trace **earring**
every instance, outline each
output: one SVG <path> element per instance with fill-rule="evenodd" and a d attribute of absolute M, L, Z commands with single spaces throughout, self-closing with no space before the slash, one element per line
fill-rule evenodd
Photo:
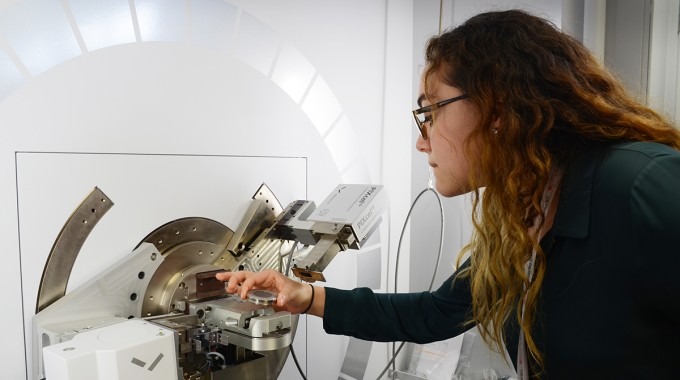
<path fill-rule="evenodd" d="M 497 135 L 499 131 L 498 132 L 498 128 L 492 128 L 492 133 L 495 135 Z"/>

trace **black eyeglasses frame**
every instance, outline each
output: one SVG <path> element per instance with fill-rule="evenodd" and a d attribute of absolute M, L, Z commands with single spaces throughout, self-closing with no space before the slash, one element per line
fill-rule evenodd
<path fill-rule="evenodd" d="M 416 122 L 416 126 L 421 136 L 424 140 L 428 140 L 427 132 L 425 124 L 432 121 L 432 117 L 426 117 L 422 120 L 417 116 L 425 113 L 429 113 L 433 112 L 439 108 L 457 101 L 465 99 L 469 97 L 468 94 L 462 94 L 462 95 L 447 99 L 441 101 L 427 106 L 422 107 L 412 111 L 413 117 Z"/>

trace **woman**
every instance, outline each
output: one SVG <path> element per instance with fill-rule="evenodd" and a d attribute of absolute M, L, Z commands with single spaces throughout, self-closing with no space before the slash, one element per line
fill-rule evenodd
<path fill-rule="evenodd" d="M 309 286 L 292 281 L 275 272 L 219 274 L 228 292 L 244 294 L 252 288 L 266 288 L 279 293 L 278 307 L 294 313 L 304 312 L 324 318 L 325 331 L 378 341 L 432 342 L 455 336 L 476 324 L 486 342 L 499 350 L 506 347 L 521 378 L 571 379 L 616 378 L 663 379 L 679 376 L 680 332 L 680 249 L 674 242 L 680 231 L 680 132 L 655 112 L 635 101 L 581 44 L 542 19 L 518 10 L 479 14 L 458 27 L 429 41 L 418 103 L 422 107 L 414 112 L 421 135 L 415 147 L 426 154 L 435 174 L 437 191 L 448 197 L 473 192 L 473 238 L 460 254 L 470 256 L 436 292 L 391 295 L 375 294 L 369 289 L 342 290 Z"/>

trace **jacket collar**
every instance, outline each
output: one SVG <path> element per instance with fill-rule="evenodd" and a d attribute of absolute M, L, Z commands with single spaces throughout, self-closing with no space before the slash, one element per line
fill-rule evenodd
<path fill-rule="evenodd" d="M 574 238 L 586 238 L 589 233 L 589 228 L 591 208 L 591 197 L 596 169 L 600 160 L 599 150 L 595 149 L 583 154 L 567 167 L 563 176 L 559 200 L 558 208 L 553 225 L 554 234 L 557 236 L 562 236 Z"/>

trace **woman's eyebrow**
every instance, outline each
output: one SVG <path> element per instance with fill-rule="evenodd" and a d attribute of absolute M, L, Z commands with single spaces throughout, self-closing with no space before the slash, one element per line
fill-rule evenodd
<path fill-rule="evenodd" d="M 425 98 L 425 95 L 424 94 L 420 94 L 420 95 L 417 100 L 417 103 L 419 107 L 422 107 L 422 102 Z"/>

